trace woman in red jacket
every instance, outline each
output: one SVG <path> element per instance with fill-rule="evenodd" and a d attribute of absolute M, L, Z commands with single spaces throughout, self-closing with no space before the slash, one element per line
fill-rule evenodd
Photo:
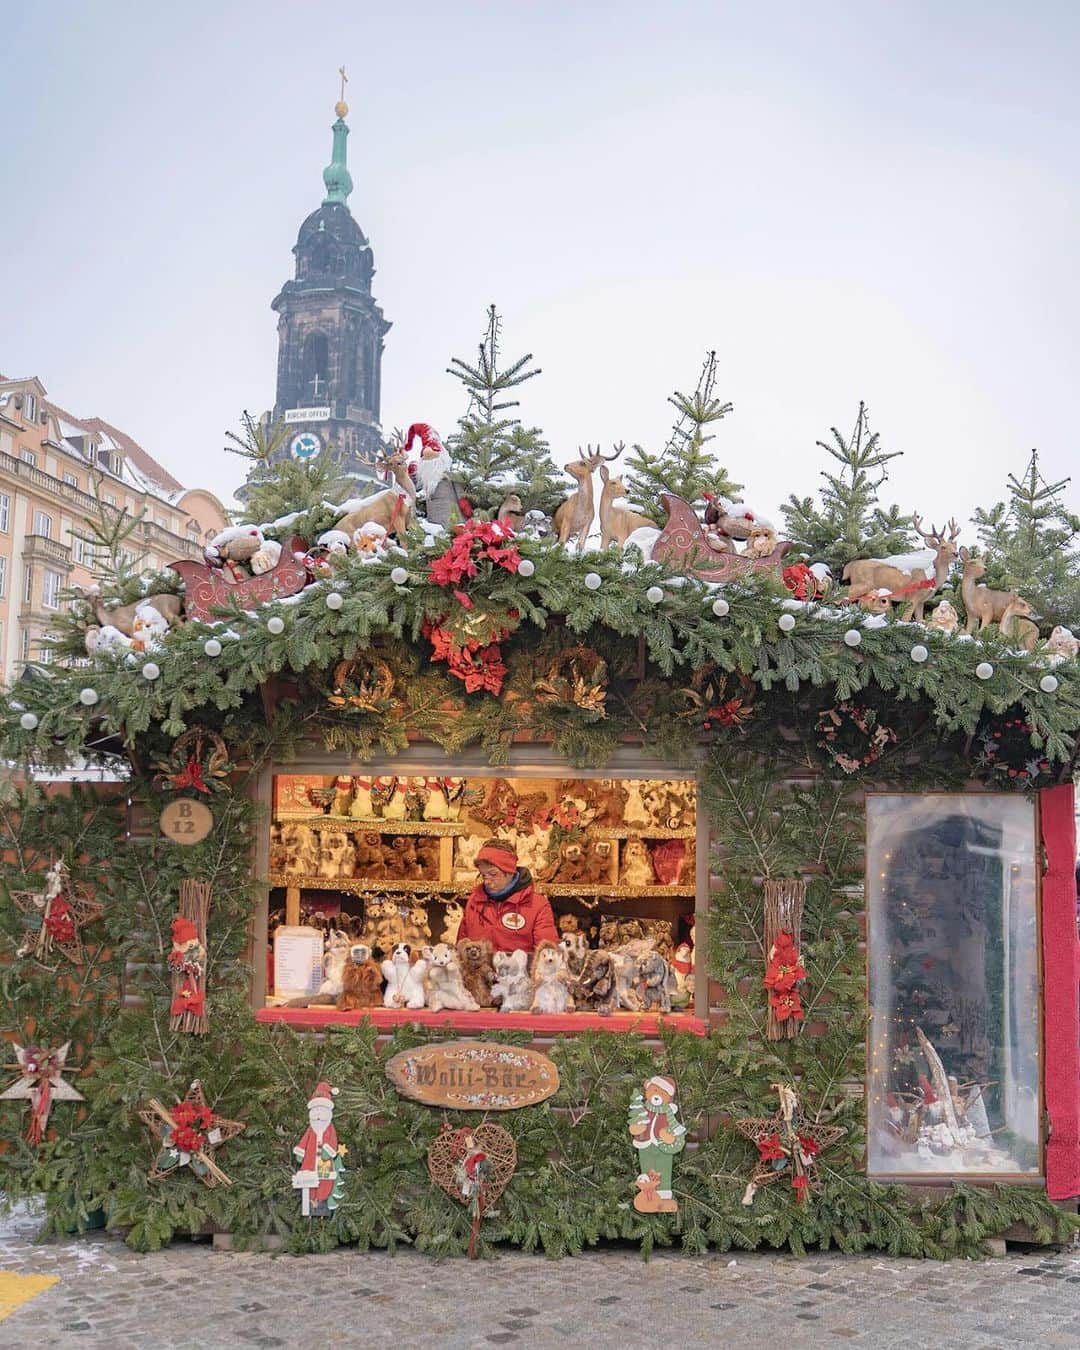
<path fill-rule="evenodd" d="M 476 865 L 481 881 L 468 897 L 458 934 L 458 940 L 489 940 L 494 950 L 531 952 L 544 939 L 557 943 L 559 936 L 551 906 L 547 899 L 535 890 L 529 870 L 521 866 L 512 845 L 504 840 L 490 839 L 483 844 L 476 856 Z"/>

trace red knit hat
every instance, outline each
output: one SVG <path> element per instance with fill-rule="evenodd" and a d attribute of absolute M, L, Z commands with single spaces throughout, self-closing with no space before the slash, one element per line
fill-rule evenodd
<path fill-rule="evenodd" d="M 333 1105 L 333 1098 L 338 1094 L 339 1089 L 331 1087 L 325 1080 L 319 1082 L 316 1087 L 311 1098 L 307 1104 L 309 1109 L 316 1104 L 325 1103 Z"/>
<path fill-rule="evenodd" d="M 435 450 L 440 452 L 445 448 L 438 434 L 430 425 L 422 423 L 410 425 L 406 434 L 403 449 L 407 454 L 411 449 L 415 438 L 419 437 L 423 449 Z"/>
<path fill-rule="evenodd" d="M 198 930 L 195 924 L 187 918 L 177 915 L 173 919 L 171 924 L 172 940 L 174 944 L 181 945 L 193 940 L 198 940 Z"/>

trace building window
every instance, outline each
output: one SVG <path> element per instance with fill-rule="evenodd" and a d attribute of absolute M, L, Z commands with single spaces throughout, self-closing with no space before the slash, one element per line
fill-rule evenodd
<path fill-rule="evenodd" d="M 85 539 L 72 534 L 72 546 L 73 558 L 76 563 L 88 567 L 93 566 L 94 558 L 92 545 Z"/>
<path fill-rule="evenodd" d="M 43 642 L 39 642 L 38 649 L 38 661 L 42 664 L 51 664 L 53 660 L 53 648 L 49 645 Z"/>
<path fill-rule="evenodd" d="M 106 504 L 113 507 L 117 506 L 117 500 L 115 494 L 106 492 L 103 496 L 103 499 Z"/>
<path fill-rule="evenodd" d="M 30 632 L 24 628 L 21 635 L 21 645 L 20 649 L 22 662 L 27 662 L 30 658 Z"/>
<path fill-rule="evenodd" d="M 1041 1170 L 1040 999 L 1037 842 L 1034 802 L 1017 794 L 939 794 L 927 795 L 872 794 L 867 798 L 868 956 L 870 1027 L 868 1102 L 868 1172 L 874 1176 L 1039 1175 Z"/>
<path fill-rule="evenodd" d="M 36 456 L 34 452 L 28 448 L 22 447 L 20 450 L 20 459 L 28 464 L 32 466 L 36 465 Z"/>
<path fill-rule="evenodd" d="M 76 476 L 68 472 L 64 472 L 62 476 L 62 480 L 64 483 L 74 487 L 78 487 L 78 480 Z"/>
<path fill-rule="evenodd" d="M 194 543 L 198 543 L 199 539 L 199 527 L 196 521 L 192 520 L 187 523 L 186 531 L 188 540 Z"/>
<path fill-rule="evenodd" d="M 7 558 L 0 554 L 0 598 L 3 598 L 6 593 Z"/>
<path fill-rule="evenodd" d="M 37 410 L 36 397 L 28 391 L 25 395 L 24 412 L 26 421 L 35 421 L 37 416 Z"/>
<path fill-rule="evenodd" d="M 34 534 L 48 539 L 52 537 L 52 530 L 53 524 L 52 517 L 47 513 L 40 510 L 35 510 L 33 520 L 33 532 Z"/>
<path fill-rule="evenodd" d="M 62 575 L 50 570 L 45 570 L 43 578 L 42 597 L 42 606 L 47 609 L 60 609 L 60 594 L 63 582 Z"/>
<path fill-rule="evenodd" d="M 10 514 L 10 497 L 8 494 L 0 493 L 0 531 L 5 533 L 9 531 Z"/>
<path fill-rule="evenodd" d="M 23 600 L 25 604 L 31 604 L 33 597 L 33 568 L 27 565 L 24 575 L 24 585 Z"/>

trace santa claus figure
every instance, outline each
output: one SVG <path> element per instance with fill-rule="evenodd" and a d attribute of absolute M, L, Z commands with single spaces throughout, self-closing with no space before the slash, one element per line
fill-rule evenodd
<path fill-rule="evenodd" d="M 410 426 L 406 435 L 404 449 L 407 459 L 419 445 L 418 457 L 410 462 L 410 473 L 415 469 L 415 482 L 418 494 L 424 498 L 426 518 L 433 524 L 448 525 L 459 495 L 450 477 L 451 457 L 436 431 L 429 424 L 418 423 Z"/>
<path fill-rule="evenodd" d="M 321 1080 L 308 1103 L 309 1127 L 292 1151 L 300 1169 L 292 1175 L 292 1187 L 302 1192 L 302 1214 L 306 1217 L 324 1217 L 333 1213 L 343 1197 L 346 1145 L 339 1144 L 332 1121 L 334 1106 L 333 1098 L 339 1091 Z"/>

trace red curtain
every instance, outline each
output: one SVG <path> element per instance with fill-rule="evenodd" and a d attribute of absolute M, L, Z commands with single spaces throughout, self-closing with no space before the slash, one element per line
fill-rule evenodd
<path fill-rule="evenodd" d="M 1045 1103 L 1050 1125 L 1046 1156 L 1047 1193 L 1052 1200 L 1064 1200 L 1080 1195 L 1080 943 L 1077 936 L 1076 867 L 1076 829 L 1073 786 L 1067 784 L 1040 792 L 1042 837 L 1046 862 L 1042 890 L 1042 929 L 1044 981 L 1045 1061 Z"/>

